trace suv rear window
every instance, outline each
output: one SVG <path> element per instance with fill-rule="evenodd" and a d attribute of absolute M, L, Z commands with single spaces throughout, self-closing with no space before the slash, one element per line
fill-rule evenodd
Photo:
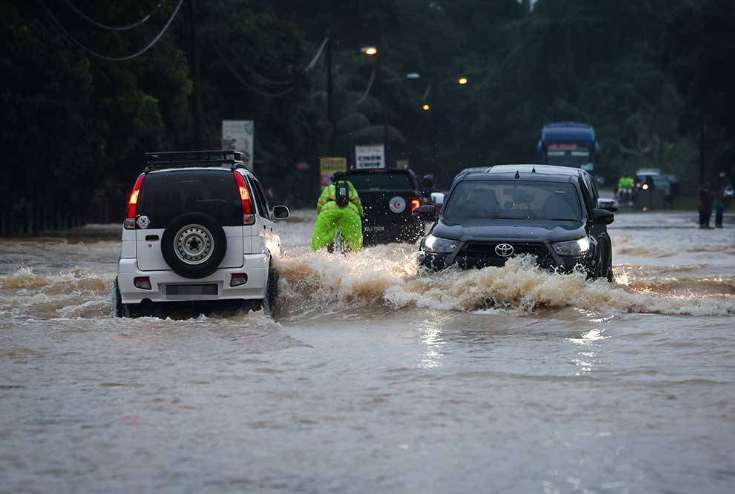
<path fill-rule="evenodd" d="M 231 171 L 225 170 L 183 170 L 148 174 L 143 184 L 138 204 L 138 214 L 148 216 L 151 222 L 150 228 L 165 228 L 176 217 L 184 213 L 193 212 L 205 213 L 211 216 L 223 226 L 242 226 L 242 207 L 236 182 Z"/>
<path fill-rule="evenodd" d="M 347 174 L 347 178 L 354 186 L 358 190 L 414 190 L 415 186 L 411 178 L 407 173 L 397 172 L 369 172 L 367 173 L 361 173 Z"/>
<path fill-rule="evenodd" d="M 552 182 L 512 181 L 471 181 L 467 180 L 458 184 L 452 193 L 444 215 L 447 224 L 457 224 L 467 220 L 504 219 L 536 219 L 556 221 L 579 221 L 582 215 L 578 191 L 572 184 Z"/>

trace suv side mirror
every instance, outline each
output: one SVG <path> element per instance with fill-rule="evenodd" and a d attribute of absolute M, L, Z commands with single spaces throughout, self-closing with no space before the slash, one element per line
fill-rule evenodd
<path fill-rule="evenodd" d="M 430 194 L 431 200 L 435 205 L 439 206 L 443 205 L 445 198 L 445 194 L 439 192 L 435 192 Z"/>
<path fill-rule="evenodd" d="M 614 199 L 604 199 L 600 198 L 598 201 L 597 208 L 606 210 L 612 212 L 616 212 L 618 209 L 618 202 Z"/>
<path fill-rule="evenodd" d="M 593 214 L 593 222 L 600 224 L 608 225 L 614 222 L 614 214 L 608 210 L 602 209 L 594 209 Z"/>
<path fill-rule="evenodd" d="M 274 218 L 280 220 L 288 218 L 290 216 L 290 212 L 288 208 L 282 205 L 278 205 L 273 207 L 273 214 Z"/>
<path fill-rule="evenodd" d="M 413 210 L 412 214 L 426 221 L 431 221 L 435 220 L 437 210 L 436 206 L 432 205 L 425 205 L 417 208 Z"/>

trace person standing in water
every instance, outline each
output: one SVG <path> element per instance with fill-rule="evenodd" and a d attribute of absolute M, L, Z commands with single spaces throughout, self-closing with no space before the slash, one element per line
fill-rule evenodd
<path fill-rule="evenodd" d="M 698 204 L 700 228 L 705 229 L 711 228 L 709 224 L 714 203 L 714 195 L 711 183 L 706 183 L 699 189 L 698 198 Z"/>
<path fill-rule="evenodd" d="M 344 240 L 352 251 L 358 251 L 362 248 L 363 240 L 361 219 L 363 215 L 363 208 L 358 194 L 352 183 L 347 180 L 344 172 L 336 172 L 332 178 L 332 184 L 324 189 L 317 203 L 317 209 L 318 215 L 312 238 L 311 248 L 315 251 L 334 244 L 337 231 L 341 231 Z"/>

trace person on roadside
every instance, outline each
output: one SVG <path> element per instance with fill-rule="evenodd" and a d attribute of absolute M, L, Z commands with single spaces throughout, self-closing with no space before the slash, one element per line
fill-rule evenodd
<path fill-rule="evenodd" d="M 618 200 L 621 205 L 627 205 L 631 204 L 632 192 L 635 186 L 635 183 L 633 178 L 629 176 L 621 176 L 618 182 L 618 188 L 617 190 Z"/>
<path fill-rule="evenodd" d="M 700 228 L 705 229 L 711 228 L 709 224 L 714 203 L 714 195 L 711 183 L 706 183 L 699 189 L 698 196 L 698 207 Z"/>
<path fill-rule="evenodd" d="M 333 246 L 336 238 L 337 232 L 341 231 L 344 240 L 351 251 L 359 251 L 363 245 L 362 224 L 363 208 L 358 194 L 352 183 L 347 180 L 344 172 L 336 172 L 331 179 L 333 183 L 325 188 L 319 198 L 317 205 L 317 219 L 312 238 L 311 247 L 314 252 L 326 247 Z"/>
<path fill-rule="evenodd" d="M 715 205 L 715 228 L 723 228 L 723 219 L 725 207 L 725 186 L 723 185 L 718 188 Z"/>

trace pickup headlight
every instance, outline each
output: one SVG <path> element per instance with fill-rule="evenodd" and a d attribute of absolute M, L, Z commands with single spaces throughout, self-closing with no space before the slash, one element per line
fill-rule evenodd
<path fill-rule="evenodd" d="M 558 255 L 564 256 L 577 257 L 586 255 L 590 249 L 590 243 L 589 238 L 586 237 L 576 240 L 551 244 Z"/>
<path fill-rule="evenodd" d="M 426 238 L 424 245 L 425 250 L 430 252 L 443 253 L 452 253 L 457 246 L 458 241 L 446 239 L 434 236 L 430 234 Z"/>

